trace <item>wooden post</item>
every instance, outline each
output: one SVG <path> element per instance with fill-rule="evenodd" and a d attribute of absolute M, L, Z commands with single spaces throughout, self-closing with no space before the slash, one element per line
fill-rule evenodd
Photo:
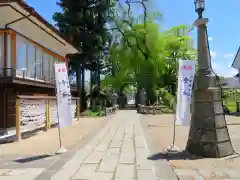
<path fill-rule="evenodd" d="M 45 126 L 45 130 L 48 131 L 50 128 L 50 111 L 49 113 L 50 109 L 49 104 L 49 100 L 46 100 L 45 114 L 46 116 Z"/>
<path fill-rule="evenodd" d="M 48 100 L 48 105 L 49 119 L 49 128 L 51 128 L 52 122 L 52 111 L 51 102 L 50 104 L 51 100 Z"/>
<path fill-rule="evenodd" d="M 37 79 L 37 48 L 35 44 L 34 46 L 34 77 L 36 81 Z"/>
<path fill-rule="evenodd" d="M 21 130 L 20 129 L 21 123 L 20 120 L 21 122 L 21 118 L 20 115 L 21 117 L 20 110 L 20 100 L 18 97 L 16 100 L 16 139 L 17 141 L 21 140 Z"/>
<path fill-rule="evenodd" d="M 80 118 L 80 100 L 79 99 L 75 101 L 77 101 L 77 119 L 79 122 Z"/>

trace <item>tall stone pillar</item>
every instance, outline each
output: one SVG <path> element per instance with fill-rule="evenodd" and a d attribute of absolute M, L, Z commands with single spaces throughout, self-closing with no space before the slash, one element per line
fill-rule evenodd
<path fill-rule="evenodd" d="M 216 76 L 211 67 L 211 61 L 208 40 L 207 29 L 206 25 L 209 20 L 205 18 L 201 18 L 196 20 L 195 24 L 198 30 L 198 71 L 196 75 L 195 80 L 193 96 L 193 103 L 191 121 L 191 125 L 187 144 L 186 149 L 190 154 L 204 157 L 208 157 L 217 158 L 226 156 L 231 155 L 234 153 L 230 139 L 223 110 L 222 100 L 221 95 L 221 89 L 217 80 Z"/>

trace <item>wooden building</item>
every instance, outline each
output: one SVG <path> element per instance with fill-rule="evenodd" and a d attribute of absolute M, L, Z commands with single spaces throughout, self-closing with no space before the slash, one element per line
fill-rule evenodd
<path fill-rule="evenodd" d="M 77 49 L 64 39 L 52 25 L 41 17 L 36 11 L 22 0 L 0 0 L 0 81 L 0 129 L 4 129 L 15 126 L 16 112 L 16 95 L 42 95 L 55 96 L 55 87 L 54 62 L 66 62 L 66 55 L 72 53 L 76 53 Z"/>

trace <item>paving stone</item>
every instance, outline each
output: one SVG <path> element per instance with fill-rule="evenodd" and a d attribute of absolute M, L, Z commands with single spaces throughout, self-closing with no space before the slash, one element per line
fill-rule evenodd
<path fill-rule="evenodd" d="M 223 170 L 202 170 L 198 171 L 201 175 L 207 179 L 209 179 L 213 178 L 218 179 L 229 178 L 228 174 Z"/>
<path fill-rule="evenodd" d="M 91 152 L 95 149 L 96 145 L 92 144 L 87 144 L 87 145 L 78 151 L 77 150 L 76 154 L 78 153 L 82 153 L 85 152 L 83 153 Z"/>
<path fill-rule="evenodd" d="M 104 152 L 107 151 L 107 150 L 109 146 L 110 140 L 107 144 L 107 142 L 102 143 L 97 147 L 96 147 L 95 151 L 100 151 Z"/>
<path fill-rule="evenodd" d="M 147 154 L 147 150 L 144 148 L 136 148 L 136 168 L 142 170 L 151 170 L 153 165 L 151 161 L 147 159 L 148 155 Z"/>
<path fill-rule="evenodd" d="M 223 171 L 230 177 L 228 178 L 236 179 L 240 179 L 240 171 L 238 170 L 232 170 L 228 169 Z"/>
<path fill-rule="evenodd" d="M 3 180 L 34 180 L 36 177 L 36 175 L 20 175 L 18 176 L 0 176 L 0 179 Z"/>
<path fill-rule="evenodd" d="M 103 157 L 105 152 L 95 151 L 93 152 L 85 159 L 84 164 L 98 164 Z"/>
<path fill-rule="evenodd" d="M 10 169 L 0 169 L 0 176 L 3 175 L 4 175 L 12 170 Z"/>
<path fill-rule="evenodd" d="M 125 135 L 127 137 L 132 137 L 133 135 L 133 124 L 129 124 L 126 128 Z"/>
<path fill-rule="evenodd" d="M 99 172 L 93 172 L 95 173 L 91 174 L 91 176 L 89 180 L 112 180 L 113 176 L 113 173 L 109 173 Z"/>
<path fill-rule="evenodd" d="M 135 136 L 135 147 L 138 148 L 144 148 L 145 147 L 144 138 L 143 136 Z"/>
<path fill-rule="evenodd" d="M 183 175 L 179 175 L 178 178 L 180 180 L 195 180 L 192 176 Z M 201 179 L 196 179 L 196 180 L 200 180 Z"/>
<path fill-rule="evenodd" d="M 52 176 L 50 180 L 69 180 L 77 171 L 79 167 L 71 167 L 73 168 L 69 168 L 61 169 L 56 173 Z"/>
<path fill-rule="evenodd" d="M 152 170 L 151 170 L 138 170 L 137 172 L 138 180 L 157 180 L 156 176 L 155 178 L 153 172 Z"/>
<path fill-rule="evenodd" d="M 165 160 L 157 160 L 159 161 L 154 161 L 153 163 L 155 166 L 155 171 L 157 178 L 161 180 L 161 179 L 172 180 L 178 180 L 178 179 L 172 168 L 170 168 L 167 161 Z"/>
<path fill-rule="evenodd" d="M 63 168 L 54 175 L 51 180 L 71 180 L 69 179 L 82 180 L 137 180 L 136 173 L 137 171 L 138 180 L 156 180 L 152 168 L 153 162 L 146 159 L 148 155 L 147 147 L 145 147 L 145 139 L 143 135 L 143 131 L 139 121 L 139 115 L 132 111 L 119 111 L 115 118 L 111 120 L 103 130 L 98 134 L 82 149 L 76 152 L 76 153 L 70 161 L 63 166 Z M 170 176 L 158 176 L 166 180 L 176 180 L 174 179 L 170 179 Z M 163 167 L 160 171 L 167 171 Z M 135 155 L 137 160 L 137 164 L 135 164 Z M 135 152 L 135 147 L 136 149 L 136 155 Z"/>
<path fill-rule="evenodd" d="M 134 165 L 124 164 L 119 164 L 117 168 L 116 175 L 115 177 L 117 178 L 121 178 L 125 179 L 130 178 L 134 179 L 135 177 L 134 172 L 135 168 L 134 170 Z"/>
<path fill-rule="evenodd" d="M 74 158 L 73 158 L 66 163 L 62 168 L 69 168 L 80 167 L 80 166 L 89 155 L 91 152 L 92 151 L 86 152 L 82 151 L 84 152 L 79 152 L 76 154 L 75 154 Z"/>
<path fill-rule="evenodd" d="M 80 168 L 74 175 L 72 178 L 73 179 L 91 179 L 92 175 L 95 171 L 97 167 L 97 164 L 83 164 Z M 61 179 L 62 180 L 61 177 L 59 180 Z"/>
<path fill-rule="evenodd" d="M 101 172 L 114 172 L 117 166 L 119 158 L 119 156 L 115 155 L 105 155 L 99 167 L 98 171 Z"/>
<path fill-rule="evenodd" d="M 125 139 L 123 142 L 122 147 L 122 151 L 134 151 L 133 139 Z"/>
<path fill-rule="evenodd" d="M 119 128 L 116 133 L 114 138 L 121 139 L 123 139 L 123 137 L 125 133 L 125 127 L 119 127 Z"/>
<path fill-rule="evenodd" d="M 135 157 L 135 153 L 133 152 L 123 152 L 122 154 L 121 152 L 119 163 L 124 164 L 134 164 Z"/>
<path fill-rule="evenodd" d="M 108 148 L 107 153 L 105 154 L 110 155 L 120 155 L 120 148 Z"/>
<path fill-rule="evenodd" d="M 122 145 L 122 141 L 117 141 L 119 142 L 112 142 L 109 147 L 114 148 L 120 148 Z"/>
<path fill-rule="evenodd" d="M 184 177 L 186 176 L 190 176 L 194 179 L 205 180 L 204 176 L 199 172 L 191 169 L 174 169 L 174 171 L 177 175 L 178 177 L 180 176 Z"/>
<path fill-rule="evenodd" d="M 12 176 L 27 175 L 37 175 L 41 174 L 44 170 L 44 168 L 27 168 L 23 169 L 12 169 L 12 170 L 7 172 L 5 175 L 8 176 Z"/>
<path fill-rule="evenodd" d="M 134 127 L 134 135 L 137 136 L 143 136 L 143 132 L 142 128 L 140 124 L 135 124 Z"/>

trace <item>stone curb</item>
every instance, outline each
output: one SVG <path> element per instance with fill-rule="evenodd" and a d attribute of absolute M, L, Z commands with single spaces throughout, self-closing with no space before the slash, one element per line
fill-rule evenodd
<path fill-rule="evenodd" d="M 153 162 L 154 166 L 154 172 L 159 180 L 178 180 L 178 178 L 176 174 L 173 169 L 169 166 L 168 161 L 165 159 L 158 159 L 160 160 L 156 160 Z M 146 147 L 148 148 L 150 155 L 152 155 L 156 153 L 156 151 L 153 145 L 153 143 L 151 139 L 147 133 L 148 132 L 143 129 L 146 129 L 148 128 L 142 123 L 141 117 L 144 115 L 139 115 L 140 121 L 141 127 L 142 125 L 143 131 L 143 132 L 145 139 Z"/>

